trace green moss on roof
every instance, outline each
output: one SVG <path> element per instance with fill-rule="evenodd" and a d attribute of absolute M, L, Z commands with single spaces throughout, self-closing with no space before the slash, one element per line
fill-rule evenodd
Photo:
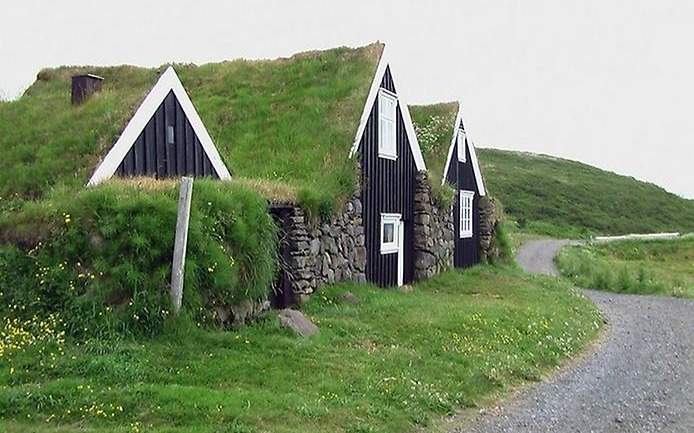
<path fill-rule="evenodd" d="M 421 150 L 434 185 L 441 182 L 444 168 L 453 133 L 453 127 L 459 108 L 458 102 L 448 102 L 429 105 L 410 106 L 410 111 Z"/>
<path fill-rule="evenodd" d="M 239 60 L 203 65 L 174 65 L 175 69 L 233 176 L 275 182 L 296 190 L 298 198 L 318 202 L 347 196 L 353 192 L 356 175 L 355 164 L 348 156 L 372 79 L 384 46 L 376 43 L 360 48 L 340 48 L 302 53 L 289 58 L 257 61 Z M 0 160 L 0 194 L 40 197 L 53 186 L 82 187 L 165 67 L 151 69 L 128 66 L 113 67 L 64 67 L 40 71 L 36 81 L 18 101 L 0 104 L 0 147 L 4 155 Z M 105 77 L 103 90 L 78 107 L 70 105 L 70 77 L 85 71 Z"/>

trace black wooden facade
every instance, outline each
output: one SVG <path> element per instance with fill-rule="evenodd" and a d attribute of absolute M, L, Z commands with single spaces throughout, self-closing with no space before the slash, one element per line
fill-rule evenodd
<path fill-rule="evenodd" d="M 413 282 L 414 272 L 414 231 L 413 227 L 414 211 L 415 176 L 417 170 L 406 131 L 399 102 L 396 112 L 397 159 L 393 160 L 379 157 L 378 144 L 378 98 L 371 108 L 370 115 L 360 142 L 360 153 L 363 212 L 363 221 L 365 233 L 365 245 L 367 250 L 366 271 L 367 280 L 381 286 L 396 286 L 398 277 L 398 254 L 380 254 L 380 222 L 382 213 L 401 213 L 404 227 L 404 244 L 402 250 L 404 257 L 403 283 L 407 284 Z M 391 92 L 397 93 L 388 67 L 381 82 L 381 87 Z"/>
<path fill-rule="evenodd" d="M 466 155 L 465 162 L 459 162 L 458 157 L 457 140 L 456 140 L 446 176 L 446 181 L 450 183 L 456 192 L 455 197 L 455 203 L 453 212 L 455 245 L 454 252 L 454 267 L 468 267 L 480 262 L 479 245 L 480 220 L 479 209 L 479 189 L 477 184 L 468 143 L 465 153 Z M 460 238 L 460 191 L 475 191 L 472 208 L 472 237 L 466 238 Z M 461 122 L 458 128 L 463 128 L 463 123 Z"/>
<path fill-rule="evenodd" d="M 128 152 L 115 172 L 116 176 L 152 176 L 160 178 L 183 176 L 207 176 L 215 178 L 219 178 L 200 142 L 173 91 L 168 94 Z"/>

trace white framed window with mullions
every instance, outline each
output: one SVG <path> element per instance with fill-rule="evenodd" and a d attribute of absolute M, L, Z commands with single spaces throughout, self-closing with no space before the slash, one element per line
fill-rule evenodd
<path fill-rule="evenodd" d="M 381 214 L 381 243 L 380 250 L 381 254 L 390 254 L 399 252 L 400 247 L 399 242 L 401 219 L 401 214 L 385 214 Z"/>
<path fill-rule="evenodd" d="M 466 162 L 466 135 L 465 131 L 461 128 L 459 128 L 457 136 L 457 146 L 458 162 Z"/>
<path fill-rule="evenodd" d="M 378 138 L 379 142 L 378 147 L 378 153 L 380 158 L 397 159 L 396 121 L 397 97 L 395 94 L 384 89 L 380 89 L 378 100 Z"/>
<path fill-rule="evenodd" d="M 474 191 L 460 190 L 459 207 L 459 238 L 471 238 L 473 235 L 473 213 Z"/>

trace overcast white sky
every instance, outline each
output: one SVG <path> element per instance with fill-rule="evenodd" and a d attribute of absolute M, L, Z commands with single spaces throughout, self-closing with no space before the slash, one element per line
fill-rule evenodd
<path fill-rule="evenodd" d="M 571 158 L 658 184 L 685 197 L 694 198 L 694 59 L 691 46 L 694 39 L 694 2 L 687 0 L 628 0 L 408 1 L 232 1 L 120 0 L 111 2 L 3 0 L 0 6 L 0 92 L 15 97 L 33 81 L 40 67 L 68 64 L 131 64 L 151 66 L 173 61 L 202 63 L 242 57 L 257 58 L 284 56 L 307 49 L 362 45 L 380 39 L 388 44 L 394 59 L 394 78 L 401 94 L 412 104 L 463 99 L 466 125 L 478 146 L 523 150 Z"/>

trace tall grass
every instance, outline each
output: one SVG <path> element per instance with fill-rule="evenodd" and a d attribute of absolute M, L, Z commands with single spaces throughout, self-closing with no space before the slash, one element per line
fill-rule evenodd
<path fill-rule="evenodd" d="M 111 334 L 154 334 L 160 332 L 171 312 L 168 294 L 177 210 L 177 182 L 157 183 L 155 188 L 114 182 L 73 195 L 68 189 L 43 200 L 25 203 L 22 207 L 0 219 L 0 232 L 6 243 L 0 250 L 0 296 L 2 309 L 21 316 L 59 312 L 63 315 L 69 335 L 88 336 Z M 268 294 L 275 274 L 276 228 L 266 208 L 266 202 L 258 195 L 240 186 L 220 182 L 198 181 L 194 186 L 186 264 L 183 317 L 195 323 L 214 324 L 213 307 L 217 305 L 233 305 L 245 300 L 263 300 Z"/>
<path fill-rule="evenodd" d="M 686 238 L 677 240 L 639 241 L 627 241 L 566 248 L 560 252 L 557 261 L 561 273 L 570 278 L 579 286 L 589 288 L 627 293 L 650 294 L 663 294 L 680 297 L 694 297 L 694 238 Z"/>

